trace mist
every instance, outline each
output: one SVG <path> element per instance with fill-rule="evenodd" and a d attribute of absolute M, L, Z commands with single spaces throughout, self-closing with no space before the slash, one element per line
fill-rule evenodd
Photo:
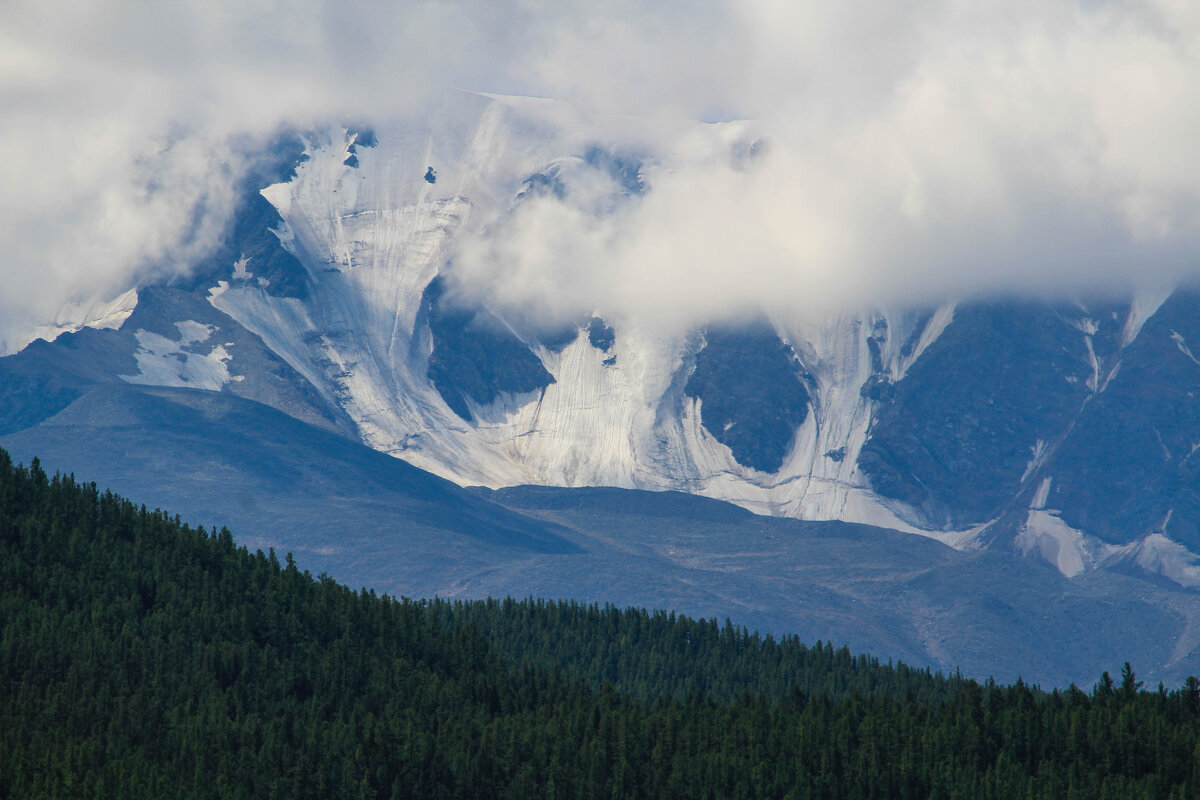
<path fill-rule="evenodd" d="M 644 167 L 647 191 L 597 215 L 593 190 L 522 203 L 510 218 L 464 241 L 454 260 L 498 301 L 520 307 L 536 301 L 567 315 L 592 311 L 685 323 L 761 308 L 817 312 L 1002 292 L 1067 294 L 1181 280 L 1196 275 L 1200 222 L 1200 9 L 1186 2 L 863 2 L 595 3 L 561 2 L 244 2 L 233 8 L 214 3 L 58 2 L 6 2 L 0 12 L 0 267 L 0 325 L 7 337 L 77 299 L 117 294 L 140 280 L 186 270 L 215 241 L 232 207 L 232 190 L 252 145 L 282 128 L 347 117 L 377 119 L 419 113 L 448 88 L 563 98 L 600 119 L 709 120 L 708 127 L 662 125 L 671 132 Z M 763 142 L 754 158 L 735 158 L 736 148 Z"/>

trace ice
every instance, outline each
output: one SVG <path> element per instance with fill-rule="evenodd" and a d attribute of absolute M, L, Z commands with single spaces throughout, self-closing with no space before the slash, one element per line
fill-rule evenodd
<path fill-rule="evenodd" d="M 903 509 L 882 504 L 856 469 L 858 454 L 869 434 L 873 404 L 859 390 L 873 373 L 867 342 L 877 322 L 888 327 L 881 351 L 887 376 L 897 381 L 954 318 L 953 303 L 938 309 L 924 326 L 913 352 L 901 355 L 901 344 L 915 334 L 916 314 L 882 311 L 824 319 L 773 319 L 779 337 L 791 343 L 815 378 L 811 408 L 779 473 L 765 474 L 743 466 L 701 424 L 699 402 L 684 395 L 685 366 L 700 344 L 692 337 L 642 330 L 630 322 L 612 319 L 618 337 L 610 352 L 598 351 L 582 335 L 560 352 L 535 350 L 555 380 L 542 392 L 502 396 L 487 407 L 471 407 L 471 423 L 451 412 L 426 376 L 430 345 L 419 323 L 421 292 L 446 265 L 454 238 L 503 218 L 528 177 L 552 164 L 564 165 L 609 134 L 604 121 L 584 119 L 569 103 L 453 92 L 431 118 L 377 125 L 378 146 L 358 149 L 358 168 L 343 165 L 349 137 L 340 129 L 311 141 L 294 179 L 261 192 L 286 221 L 277 232 L 281 241 L 307 268 L 313 291 L 305 302 L 276 297 L 247 281 L 221 282 L 210 294 L 211 303 L 250 329 L 354 420 L 365 443 L 458 482 L 496 487 L 524 483 L 572 486 L 599 485 L 693 492 L 733 502 L 760 513 L 815 519 L 847 519 L 929 534 Z M 748 126 L 681 124 L 683 151 L 729 148 Z M 944 541 L 970 544 L 974 531 L 935 532 Z M 422 177 L 432 165 L 439 178 L 432 185 Z M 841 461 L 825 454 L 841 450 Z"/>
<path fill-rule="evenodd" d="M 1171 294 L 1174 289 L 1167 287 L 1150 289 L 1141 289 L 1135 293 L 1122 333 L 1121 346 L 1126 347 L 1136 339 L 1147 320 L 1152 317 Z"/>
<path fill-rule="evenodd" d="M 922 331 L 916 345 L 911 354 L 904 358 L 898 359 L 896 374 L 897 380 L 903 377 L 909 367 L 919 359 L 930 345 L 939 338 L 949 324 L 953 321 L 957 303 L 951 302 L 942 305 L 934 312 Z"/>
<path fill-rule="evenodd" d="M 1181 352 L 1194 363 L 1200 366 L 1200 363 L 1189 348 L 1184 337 L 1176 331 L 1172 330 L 1171 337 Z"/>
<path fill-rule="evenodd" d="M 1088 379 L 1086 384 L 1089 390 L 1094 393 L 1100 390 L 1100 365 L 1099 360 L 1095 352 L 1093 340 L 1091 334 L 1085 337 L 1085 343 L 1088 355 L 1090 365 L 1092 369 L 1092 374 Z"/>
<path fill-rule="evenodd" d="M 1070 579 L 1087 570 L 1122 563 L 1132 564 L 1149 573 L 1162 576 L 1184 587 L 1200 588 L 1200 557 L 1183 545 L 1168 538 L 1161 530 L 1169 521 L 1172 512 L 1168 512 L 1160 528 L 1128 544 L 1116 545 L 1105 543 L 1067 524 L 1056 511 L 1044 508 L 1050 481 L 1048 477 L 1041 485 L 1015 541 L 1016 546 L 1025 554 L 1035 552 Z"/>
<path fill-rule="evenodd" d="M 139 329 L 135 334 L 139 349 L 134 354 L 139 372 L 134 375 L 119 375 L 121 379 L 134 384 L 219 390 L 231 381 L 243 380 L 244 376 L 229 374 L 228 363 L 232 357 L 223 344 L 213 345 L 205 353 L 198 346 L 208 341 L 215 329 L 211 326 L 190 320 L 175 323 L 182 337 L 177 341 L 149 331 Z"/>
<path fill-rule="evenodd" d="M 1041 467 L 1044 462 L 1049 451 L 1047 444 L 1043 439 L 1037 439 L 1032 449 L 1032 455 L 1020 480 L 1022 484 Z M 1048 488 L 1048 483 L 1043 480 L 1043 487 Z M 1044 504 L 1044 496 L 1042 501 Z"/>
<path fill-rule="evenodd" d="M 706 124 L 678 121 L 663 139 L 664 122 L 585 117 L 569 104 L 545 99 L 451 92 L 430 116 L 376 122 L 377 146 L 356 148 L 357 168 L 344 164 L 353 135 L 341 127 L 313 134 L 292 179 L 261 191 L 284 219 L 273 232 L 304 268 L 310 291 L 304 299 L 276 296 L 244 253 L 232 262 L 229 278 L 209 288 L 209 302 L 257 335 L 333 406 L 346 411 L 365 444 L 461 484 L 499 487 L 520 484 L 621 487 L 692 492 L 738 504 L 757 513 L 815 520 L 834 519 L 870 524 L 930 537 L 962 550 L 979 546 L 992 520 L 963 530 L 938 530 L 913 509 L 877 496 L 856 465 L 879 407 L 860 390 L 868 380 L 901 381 L 954 320 L 957 305 L 950 301 L 923 316 L 907 310 L 881 308 L 825 317 L 777 315 L 770 320 L 778 336 L 795 350 L 811 378 L 811 405 L 778 472 L 767 474 L 744 466 L 702 426 L 700 401 L 685 394 L 687 371 L 701 343 L 697 336 L 643 329 L 627 319 L 607 319 L 617 336 L 609 352 L 591 346 L 585 331 L 559 352 L 529 343 L 555 381 L 539 392 L 501 395 L 486 406 L 470 405 L 470 422 L 453 413 L 427 377 L 431 340 L 422 320 L 421 295 L 435 275 L 451 271 L 455 239 L 503 222 L 530 175 L 553 168 L 582 169 L 581 155 L 594 145 L 644 154 L 650 170 L 668 138 L 676 161 L 733 153 L 754 129 L 753 123 Z M 1021 482 L 1038 483 L 1015 545 L 1042 557 L 1070 578 L 1108 558 L 1125 557 L 1186 585 L 1200 585 L 1195 556 L 1160 534 L 1152 534 L 1131 550 L 1102 546 L 1046 507 L 1053 480 L 1039 473 L 1058 441 L 1036 441 Z M 120 376 L 131 383 L 219 390 L 242 376 L 231 374 L 229 346 L 210 341 L 214 328 L 186 319 L 177 323 L 178 340 L 144 330 L 135 331 L 137 374 Z M 21 335 L 23 342 L 85 327 L 120 327 L 138 302 L 133 289 L 114 299 L 67 307 L 50 323 Z M 1100 323 L 1084 316 L 1075 324 L 1087 343 L 1091 391 L 1100 392 L 1120 368 L 1119 354 L 1102 366 L 1091 345 Z M 1139 291 L 1125 321 L 1121 346 L 1131 344 L 1170 291 Z M 876 373 L 867 342 L 878 342 L 882 374 Z M 1183 354 L 1197 361 L 1182 335 L 1171 336 Z M 438 175 L 434 184 L 424 178 L 431 167 Z"/>
<path fill-rule="evenodd" d="M 62 334 L 76 332 L 86 327 L 101 329 L 118 329 L 132 313 L 138 302 L 138 292 L 134 287 L 109 300 L 96 299 L 69 304 L 61 309 L 51 321 L 9 334 L 5 339 L 0 339 L 0 357 L 17 352 L 37 339 L 53 341 Z"/>
<path fill-rule="evenodd" d="M 1040 483 L 1031 502 L 1030 508 L 1037 510 L 1045 509 L 1052 483 L 1052 477 L 1046 477 Z M 1041 445 L 1041 439 L 1037 443 Z"/>
<path fill-rule="evenodd" d="M 253 276 L 253 273 L 248 271 L 248 266 L 251 260 L 243 254 L 234 264 L 232 278 L 235 280 L 247 280 Z"/>
<path fill-rule="evenodd" d="M 1135 544 L 1132 554 L 1134 562 L 1139 566 L 1149 572 L 1161 575 L 1183 586 L 1194 588 L 1200 587 L 1200 558 L 1181 544 L 1173 541 L 1162 533 L 1151 533 Z"/>
<path fill-rule="evenodd" d="M 1039 508 L 1029 510 L 1025 523 L 1018 533 L 1016 544 L 1025 554 L 1036 550 L 1043 559 L 1053 565 L 1067 578 L 1074 577 L 1094 565 L 1094 558 L 1088 551 L 1087 543 L 1083 534 L 1070 526 L 1053 512 Z M 1049 478 L 1041 485 L 1048 490 Z"/>

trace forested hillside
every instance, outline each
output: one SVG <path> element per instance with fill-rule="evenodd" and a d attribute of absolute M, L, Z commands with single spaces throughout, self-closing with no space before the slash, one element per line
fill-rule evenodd
<path fill-rule="evenodd" d="M 313 578 L 286 559 L 238 548 L 230 532 L 199 529 L 69 478 L 47 476 L 37 464 L 20 468 L 0 452 L 0 798 L 306 798 L 661 798 L 1184 798 L 1200 796 L 1200 682 L 1174 690 L 1143 691 L 1129 668 L 1115 684 L 1106 674 L 1091 692 L 988 685 L 883 664 L 828 647 L 765 639 L 728 626 L 659 614 L 534 601 L 458 604 L 390 599 Z"/>
<path fill-rule="evenodd" d="M 839 699 L 854 691 L 931 702 L 941 702 L 972 683 L 956 676 L 948 678 L 902 665 L 883 665 L 874 657 L 851 654 L 848 648 L 820 642 L 811 647 L 791 636 L 777 640 L 714 619 L 696 620 L 669 612 L 591 606 L 571 601 L 517 600 L 510 599 L 467 602 L 430 601 L 428 611 L 441 626 L 465 626 L 481 635 L 513 664 L 559 670 L 570 680 L 582 680 L 596 689 L 608 684 L 637 699 L 647 701 L 670 697 L 681 701 L 697 694 L 718 702 L 729 702 L 748 692 L 774 702 L 797 692 Z"/>

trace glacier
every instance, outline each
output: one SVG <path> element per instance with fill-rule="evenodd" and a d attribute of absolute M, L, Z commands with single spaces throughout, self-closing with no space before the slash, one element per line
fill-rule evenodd
<path fill-rule="evenodd" d="M 69 303 L 58 311 L 54 318 L 43 323 L 21 326 L 14 329 L 0 329 L 0 357 L 18 352 L 32 342 L 39 340 L 53 341 L 64 333 L 77 332 L 85 328 L 100 329 L 119 329 L 132 313 L 138 302 L 138 292 L 136 288 L 130 288 L 111 298 L 92 298 Z"/>
<path fill-rule="evenodd" d="M 541 193 L 585 192 L 600 215 L 636 201 L 661 169 L 722 153 L 733 163 L 753 157 L 763 132 L 752 122 L 645 121 L 588 117 L 565 101 L 452 91 L 428 115 L 376 122 L 371 130 L 336 124 L 302 134 L 303 154 L 282 179 L 253 188 L 264 234 L 245 248 L 231 240 L 218 263 L 200 271 L 187 291 L 249 333 L 307 384 L 299 396 L 315 395 L 331 412 L 314 413 L 371 447 L 461 485 L 494 489 L 524 485 L 675 490 L 727 501 L 762 515 L 859 523 L 930 537 L 959 550 L 988 549 L 1002 534 L 1014 550 L 1041 558 L 1069 578 L 1119 561 L 1194 586 L 1193 542 L 1162 525 L 1136 524 L 1115 537 L 1055 493 L 1080 493 L 1079 476 L 1107 421 L 1085 424 L 1110 386 L 1129 382 L 1130 358 L 1152 336 L 1162 338 L 1163 308 L 1177 317 L 1169 331 L 1169 352 L 1200 370 L 1188 341 L 1200 341 L 1200 330 L 1162 287 L 1135 292 L 1125 305 L 1083 302 L 1036 310 L 995 311 L 996 337 L 1029 335 L 1034 379 L 1005 377 L 1005 357 L 961 338 L 980 329 L 980 306 L 950 299 L 933 308 L 877 308 L 826 315 L 765 308 L 756 323 L 778 347 L 773 364 L 788 363 L 806 398 L 802 418 L 780 446 L 782 459 L 761 470 L 724 442 L 745 416 L 706 425 L 704 393 L 688 389 L 702 352 L 719 338 L 711 329 L 674 329 L 602 308 L 540 325 L 536 308 L 520 310 L 461 284 L 454 261 L 462 241 L 508 226 L 520 205 Z M 226 391 L 254 398 L 255 356 L 246 364 L 247 341 L 213 338 L 218 322 L 185 310 L 155 331 L 130 328 L 133 368 L 117 375 L 125 383 Z M 449 396 L 433 374 L 446 346 L 433 322 L 438 314 L 480 325 L 478 334 L 517 349 L 543 378 Z M 881 441 L 879 423 L 911 376 L 923 386 L 925 409 L 949 402 L 938 396 L 986 368 L 1001 375 L 958 398 L 970 403 L 943 438 Z M 119 329 L 139 303 L 137 286 L 116 298 L 65 309 L 40 335 L 91 328 Z M 1010 499 L 948 510 L 932 481 L 944 470 L 958 481 L 973 469 Z M 1022 391 L 1004 412 L 1042 415 L 1032 422 L 1011 425 L 994 409 Z M 888 489 L 879 459 L 904 479 Z M 912 419 L 893 413 L 891 432 L 911 427 Z M 989 453 L 1013 462 L 977 470 Z M 864 470 L 862 454 L 872 447 L 877 471 Z M 270 261 L 262 240 L 288 257 Z M 942 408 L 933 428 L 959 413 Z M 1118 414 L 1130 401 L 1122 398 L 1103 413 Z M 447 312 L 438 302 L 469 308 L 469 313 Z"/>
<path fill-rule="evenodd" d="M 680 490 L 734 502 L 758 513 L 814 520 L 839 519 L 919 532 L 961 545 L 970 533 L 919 528 L 872 491 L 857 469 L 857 456 L 870 427 L 872 402 L 860 389 L 875 374 L 897 381 L 953 318 L 952 302 L 925 320 L 910 312 L 881 312 L 819 320 L 776 315 L 769 322 L 815 380 L 810 412 L 795 434 L 782 467 L 770 475 L 742 465 L 700 423 L 699 401 L 681 391 L 698 345 L 696 336 L 645 329 L 632 320 L 612 320 L 616 338 L 608 352 L 592 346 L 583 330 L 560 351 L 529 342 L 554 381 L 541 392 L 503 395 L 465 420 L 452 411 L 427 378 L 430 344 L 420 324 L 422 291 L 451 261 L 455 237 L 502 222 L 531 177 L 567 164 L 601 140 L 603 125 L 581 118 L 567 103 L 454 92 L 428 120 L 377 126 L 374 146 L 354 148 L 356 167 L 347 164 L 355 134 L 342 129 L 311 143 L 292 180 L 262 189 L 285 223 L 275 233 L 306 268 L 312 291 L 306 300 L 272 296 L 269 287 L 239 277 L 255 267 L 241 259 L 210 293 L 211 303 L 255 333 L 323 393 L 346 409 L 368 445 L 463 485 L 498 487 L 526 484 Z M 698 123 L 692 141 L 709 148 L 730 138 L 728 125 L 706 137 L 706 126 Z M 424 179 L 429 167 L 436 169 L 436 183 Z M 903 344 L 916 335 L 918 344 L 901 352 Z M 869 337 L 879 351 L 873 364 Z"/>

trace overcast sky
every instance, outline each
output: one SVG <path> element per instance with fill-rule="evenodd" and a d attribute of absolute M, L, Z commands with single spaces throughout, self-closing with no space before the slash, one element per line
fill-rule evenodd
<path fill-rule="evenodd" d="M 949 292 L 1081 290 L 1133 280 L 1161 281 L 1196 272 L 1200 241 L 1200 5 L 1192 0 L 941 2 L 739 0 L 735 2 L 583 2 L 526 0 L 149 2 L 68 0 L 6 0 L 0 6 L 0 308 L 5 321 L 46 317 L 72 295 L 114 294 L 142 276 L 186 266 L 219 230 L 244 136 L 348 114 L 372 119 L 420 109 L 446 87 L 560 97 L 594 113 L 760 121 L 770 138 L 769 153 L 755 169 L 738 170 L 721 161 L 692 160 L 659 175 L 646 198 L 612 221 L 623 235 L 571 223 L 573 208 L 540 207 L 521 225 L 555 224 L 582 267 L 611 269 L 608 283 L 573 282 L 609 305 L 652 308 L 670 300 L 697 316 L 800 297 L 817 307 L 870 302 L 929 302 Z M 519 259 L 523 227 L 478 251 Z M 550 284 L 581 277 L 535 260 L 519 266 Z M 680 298 L 680 280 L 698 288 Z"/>

